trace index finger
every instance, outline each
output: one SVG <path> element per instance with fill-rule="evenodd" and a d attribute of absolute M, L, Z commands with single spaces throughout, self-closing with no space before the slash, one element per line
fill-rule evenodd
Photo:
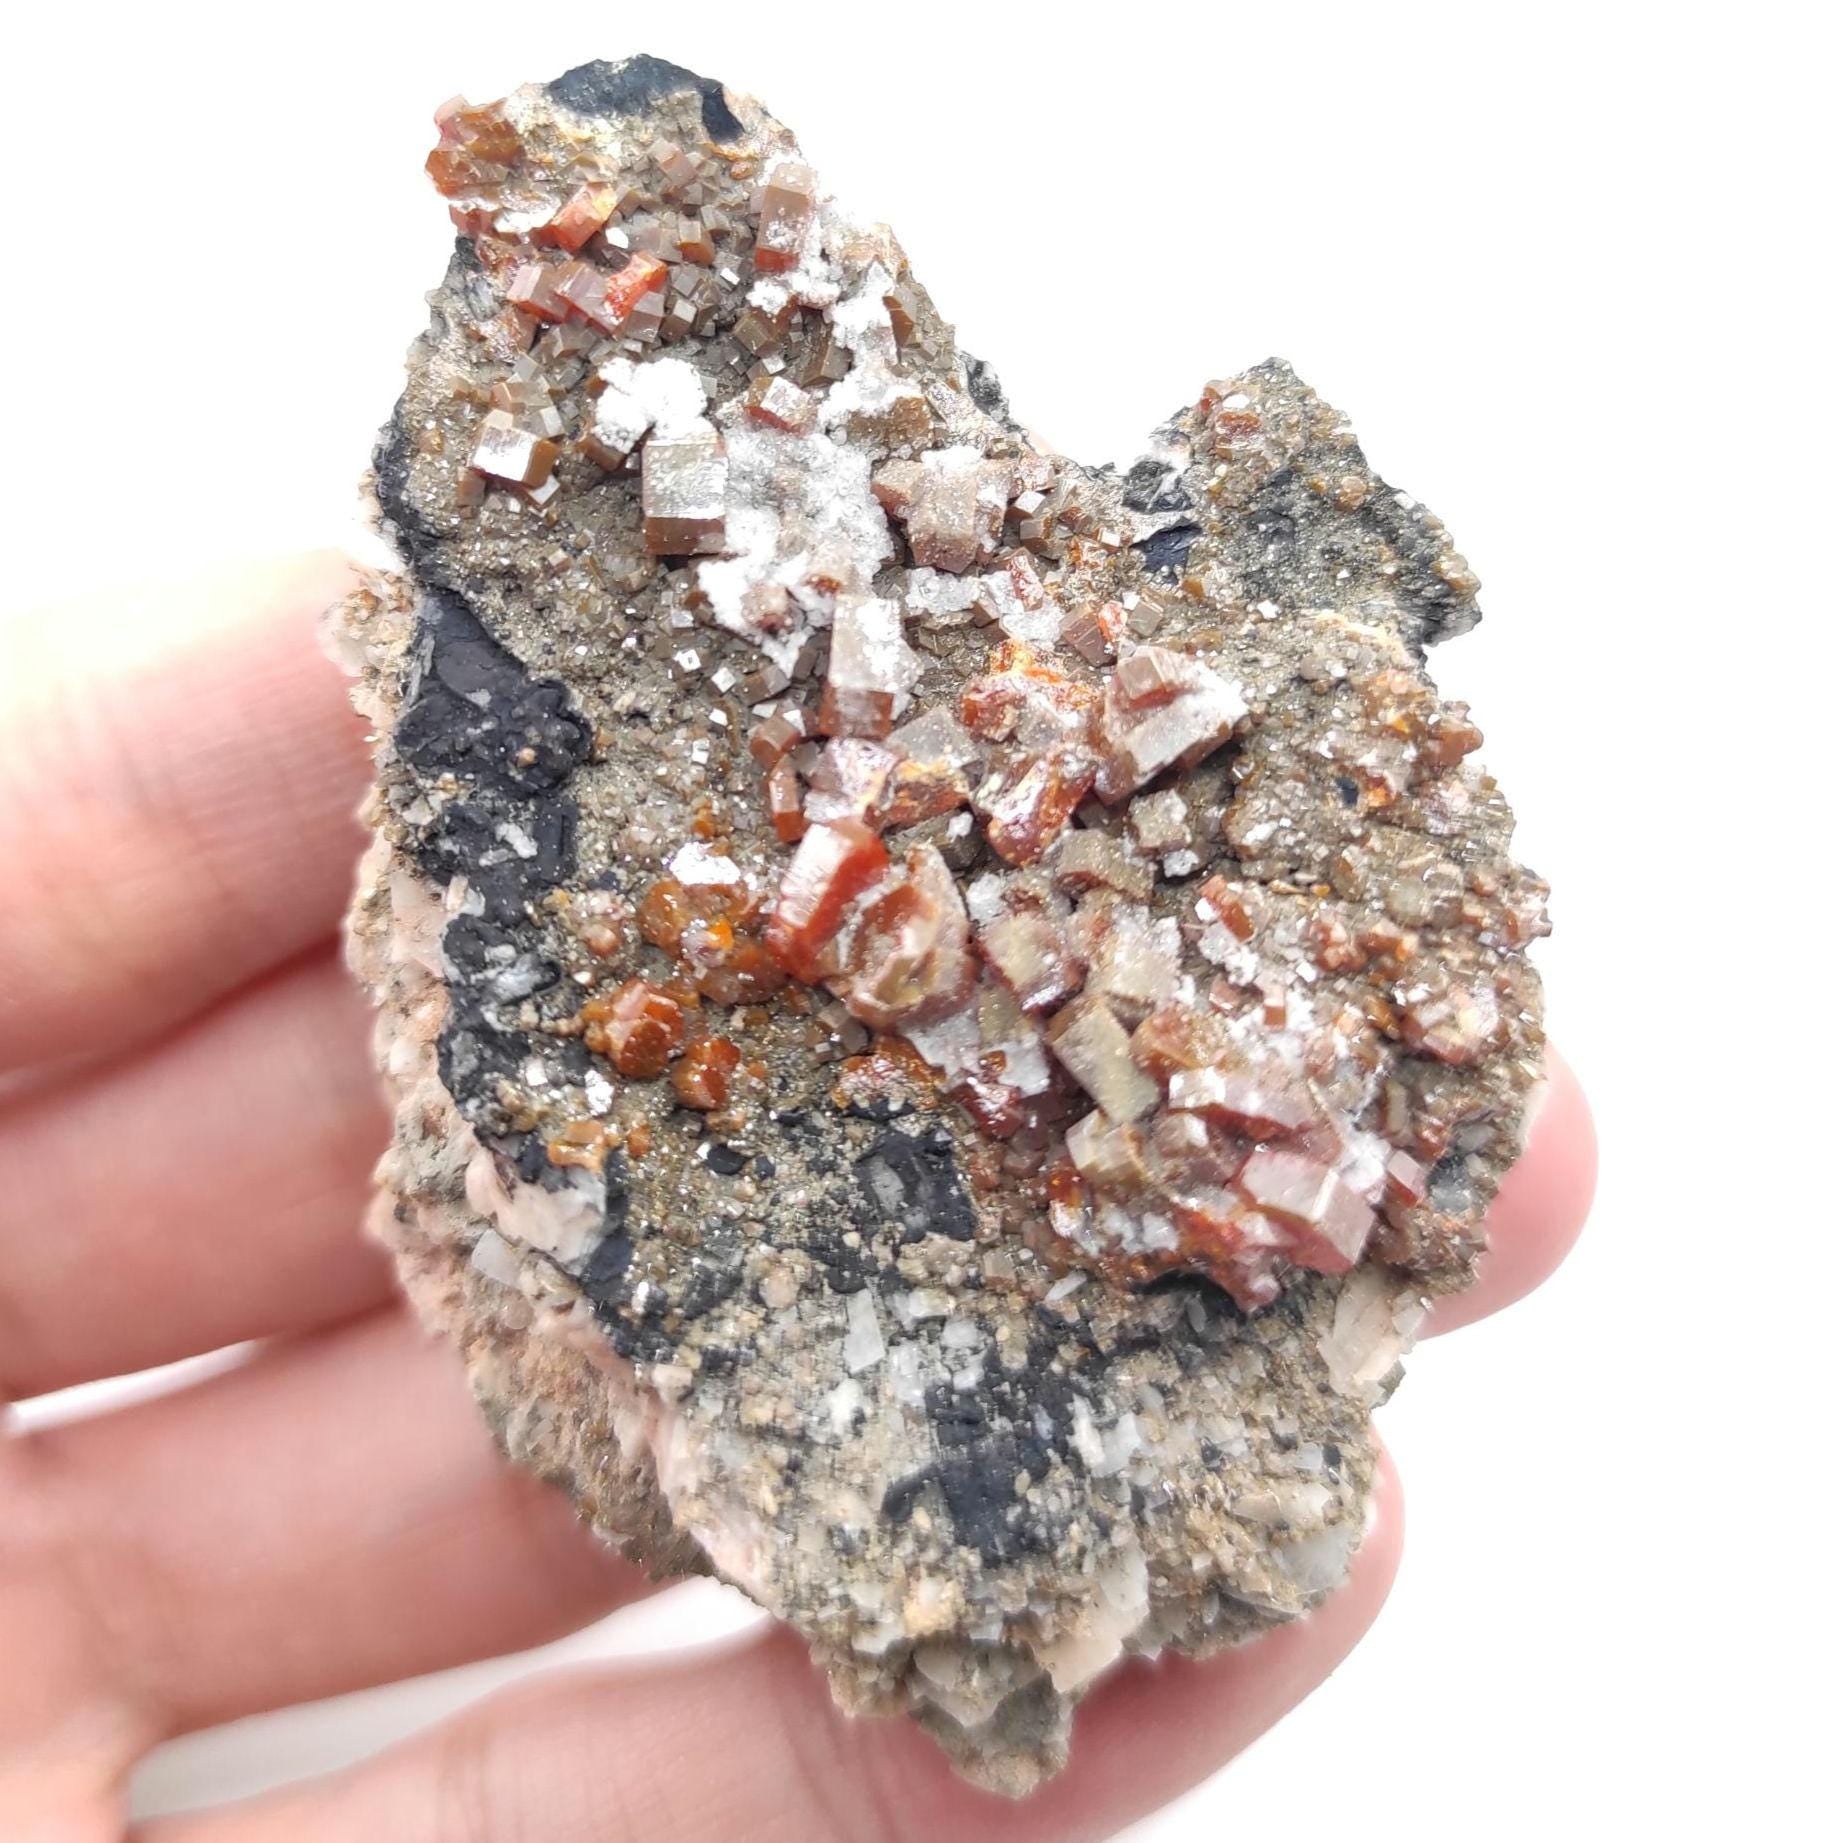
<path fill-rule="evenodd" d="M 320 655 L 313 628 L 319 611 L 353 585 L 351 566 L 330 551 L 263 566 L 205 587 L 119 605 L 11 618 L 1 640 L 8 662 L 0 721 L 0 855 L 9 885 L 0 908 L 0 1072 L 139 1041 L 328 935 L 339 919 L 361 841 L 353 815 L 368 773 L 361 730 L 338 671 Z"/>

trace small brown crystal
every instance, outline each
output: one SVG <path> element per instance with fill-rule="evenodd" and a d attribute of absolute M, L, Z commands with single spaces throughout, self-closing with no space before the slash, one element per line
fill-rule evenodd
<path fill-rule="evenodd" d="M 765 781 L 765 796 L 768 815 L 777 837 L 783 843 L 794 843 L 805 833 L 807 825 L 798 778 L 790 762 L 782 757 L 770 770 Z"/>
<path fill-rule="evenodd" d="M 755 261 L 758 273 L 777 273 L 794 267 L 798 263 L 801 246 L 815 207 L 815 187 L 811 169 L 796 161 L 778 161 L 769 171 L 761 195 Z"/>
<path fill-rule="evenodd" d="M 720 549 L 724 525 L 727 469 L 723 439 L 715 429 L 706 424 L 686 433 L 649 438 L 640 452 L 645 546 L 653 555 L 688 555 L 713 553 Z"/>
<path fill-rule="evenodd" d="M 1141 1073 L 1130 1057 L 1128 1035 L 1104 1000 L 1088 994 L 1067 1005 L 1051 1019 L 1047 1032 L 1048 1042 L 1073 1077 L 1111 1119 L 1124 1122 L 1143 1118 L 1155 1108 L 1160 1098 L 1156 1086 Z"/>
<path fill-rule="evenodd" d="M 528 489 L 540 486 L 549 478 L 560 452 L 557 443 L 520 426 L 508 411 L 493 410 L 483 419 L 470 463 L 478 471 Z"/>
<path fill-rule="evenodd" d="M 558 294 L 556 285 L 560 272 L 556 265 L 534 261 L 519 265 L 506 287 L 505 298 L 509 303 L 546 322 L 561 322 L 569 316 L 570 303 Z"/>
<path fill-rule="evenodd" d="M 979 928 L 978 946 L 1025 1011 L 1047 1011 L 1064 1002 L 1081 988 L 1083 963 L 1071 953 L 1067 929 L 1035 907 L 1005 912 Z"/>
<path fill-rule="evenodd" d="M 750 388 L 745 398 L 748 413 L 753 420 L 790 433 L 803 434 L 810 432 L 816 424 L 818 407 L 813 397 L 782 375 L 761 378 Z"/>
<path fill-rule="evenodd" d="M 880 738 L 888 734 L 916 673 L 913 655 L 904 637 L 899 608 L 894 602 L 870 596 L 852 595 L 841 598 L 834 612 L 832 643 L 820 716 L 821 728 L 835 735 Z"/>

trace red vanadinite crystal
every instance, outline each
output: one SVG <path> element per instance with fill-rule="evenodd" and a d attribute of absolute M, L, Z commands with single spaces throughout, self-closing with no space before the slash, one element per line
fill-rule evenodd
<path fill-rule="evenodd" d="M 1025 1011 L 1045 1011 L 1062 1004 L 1080 989 L 1084 970 L 1081 960 L 1071 951 L 1068 928 L 1040 910 L 1026 907 L 1000 914 L 980 928 L 979 948 Z"/>
<path fill-rule="evenodd" d="M 551 272 L 551 286 L 555 296 L 565 307 L 603 331 L 614 331 L 619 322 L 607 303 L 607 274 L 586 261 L 573 259 L 554 267 Z"/>
<path fill-rule="evenodd" d="M 758 379 L 745 394 L 745 413 L 753 420 L 787 432 L 805 434 L 815 426 L 818 412 L 818 402 L 784 376 L 774 375 Z"/>
<path fill-rule="evenodd" d="M 798 777 L 790 762 L 783 758 L 776 762 L 765 778 L 764 787 L 767 810 L 777 837 L 784 843 L 797 842 L 807 829 Z"/>
<path fill-rule="evenodd" d="M 1157 1007 L 1138 1026 L 1131 1037 L 1131 1052 L 1137 1064 L 1161 1082 L 1170 1080 L 1177 1072 L 1204 1068 L 1225 1052 L 1229 1040 L 1220 1019 L 1183 1005 L 1171 1004 Z"/>
<path fill-rule="evenodd" d="M 885 829 L 884 806 L 886 793 L 898 759 L 889 749 L 864 737 L 835 737 L 828 741 L 810 774 L 811 789 L 804 809 L 810 822 L 856 817 L 877 830 Z"/>
<path fill-rule="evenodd" d="M 517 158 L 522 145 L 517 129 L 505 114 L 501 102 L 471 105 L 458 95 L 438 107 L 434 118 L 443 144 L 463 146 L 480 158 L 502 163 Z"/>
<path fill-rule="evenodd" d="M 1238 689 L 1201 661 L 1166 648 L 1145 646 L 1123 655 L 1107 683 L 1098 725 L 1106 753 L 1095 786 L 1102 801 L 1118 803 L 1174 763 L 1191 767 L 1226 742 L 1247 709 Z"/>
<path fill-rule="evenodd" d="M 751 937 L 738 937 L 720 962 L 700 970 L 696 979 L 697 989 L 702 996 L 717 1004 L 738 1005 L 758 1003 L 782 989 L 787 982 L 787 976 L 761 941 Z"/>
<path fill-rule="evenodd" d="M 1290 1089 L 1276 1080 L 1264 1084 L 1256 1075 L 1219 1067 L 1179 1070 L 1171 1076 L 1168 1091 L 1169 1105 L 1233 1128 L 1250 1139 L 1263 1140 L 1304 1131 L 1318 1117 L 1303 1090 Z"/>
<path fill-rule="evenodd" d="M 803 739 L 802 731 L 784 716 L 776 714 L 760 720 L 748 733 L 747 744 L 751 756 L 764 771 L 771 770 L 775 764 Z"/>
<path fill-rule="evenodd" d="M 756 936 L 747 930 L 754 902 L 742 883 L 686 885 L 669 876 L 653 884 L 642 899 L 636 915 L 642 935 L 652 944 L 676 955 L 685 965 L 699 995 L 720 1005 L 756 1004 L 784 987 L 786 975 Z"/>
<path fill-rule="evenodd" d="M 974 1078 L 961 1083 L 950 1090 L 951 1096 L 966 1112 L 983 1134 L 995 1139 L 1006 1139 L 1019 1132 L 1025 1123 L 1021 1098 L 1017 1090 L 1007 1084 Z"/>
<path fill-rule="evenodd" d="M 1324 1162 L 1298 1152 L 1263 1145 L 1250 1155 L 1236 1182 L 1251 1204 L 1286 1225 L 1288 1257 L 1300 1265 L 1328 1274 L 1347 1272 L 1361 1255 L 1375 1220 L 1375 1211 Z"/>
<path fill-rule="evenodd" d="M 754 264 L 758 274 L 780 273 L 797 266 L 803 241 L 816 204 L 816 188 L 811 170 L 799 162 L 783 160 L 770 167 L 762 190 Z"/>
<path fill-rule="evenodd" d="M 1385 1168 L 1385 1197 L 1388 1202 L 1399 1207 L 1414 1207 L 1425 1199 L 1428 1189 L 1426 1168 L 1406 1151 L 1396 1150 L 1387 1160 Z"/>
<path fill-rule="evenodd" d="M 575 254 L 613 216 L 617 195 L 613 185 L 587 182 L 577 190 L 537 232 L 537 238 Z"/>
<path fill-rule="evenodd" d="M 658 259 L 642 252 L 635 252 L 624 267 L 609 278 L 603 295 L 607 312 L 616 325 L 624 322 L 644 295 L 664 286 L 669 274 L 668 266 Z"/>
<path fill-rule="evenodd" d="M 945 814 L 965 804 L 970 793 L 961 771 L 945 761 L 901 760 L 894 770 L 884 804 L 884 818 L 890 830 L 899 830 Z"/>
<path fill-rule="evenodd" d="M 819 956 L 841 920 L 849 903 L 881 875 L 888 865 L 888 853 L 873 829 L 856 819 L 845 819 L 815 825 L 805 833 L 785 874 L 765 934 L 766 946 L 782 967 L 796 978 L 811 982 L 820 974 Z"/>
<path fill-rule="evenodd" d="M 650 1080 L 660 1076 L 685 1039 L 686 1023 L 684 1008 L 663 989 L 643 980 L 629 980 L 609 997 L 590 1001 L 583 1008 L 585 1046 L 608 1057 L 625 1078 Z"/>
<path fill-rule="evenodd" d="M 969 681 L 961 693 L 960 718 L 967 731 L 989 740 L 1003 740 L 1019 729 L 1020 721 L 1030 714 L 1038 720 L 1027 727 L 1023 739 L 1029 747 L 1045 740 L 1072 740 L 1082 732 L 1095 699 L 1094 690 L 1046 663 L 1024 642 L 1008 641 L 993 650 L 985 672 Z"/>
<path fill-rule="evenodd" d="M 708 1037 L 692 1044 L 672 1070 L 672 1082 L 677 1098 L 685 1107 L 701 1111 L 711 1111 L 723 1106 L 728 1098 L 731 1076 L 742 1060 L 740 1050 L 726 1038 Z"/>
<path fill-rule="evenodd" d="M 694 921 L 722 918 L 732 919 L 748 906 L 748 895 L 735 884 L 704 884 L 689 886 L 674 877 L 665 877 L 652 884 L 641 899 L 636 915 L 643 936 L 652 944 L 676 955 L 680 951 L 686 931 Z"/>
<path fill-rule="evenodd" d="M 1058 748 L 1029 762 L 1023 772 L 988 807 L 987 836 L 994 850 L 1011 865 L 1028 864 L 1041 855 L 1058 835 L 1093 784 L 1097 767 L 1092 757 L 1079 748 Z"/>
<path fill-rule="evenodd" d="M 1207 905 L 1237 939 L 1245 942 L 1252 938 L 1255 928 L 1248 893 L 1217 873 L 1206 880 L 1199 893 L 1199 901 Z"/>
<path fill-rule="evenodd" d="M 425 168 L 443 196 L 453 197 L 495 186 L 506 177 L 506 167 L 518 158 L 523 148 L 517 130 L 495 103 L 472 108 L 458 97 L 438 110 L 435 118 L 441 142 L 428 157 Z"/>
<path fill-rule="evenodd" d="M 449 147 L 438 147 L 429 154 L 425 163 L 425 169 L 437 190 L 445 197 L 461 196 L 480 185 L 488 175 L 481 164 L 461 149 Z"/>
<path fill-rule="evenodd" d="M 570 304 L 556 292 L 557 270 L 554 265 L 538 262 L 527 262 L 518 266 L 505 290 L 505 298 L 509 303 L 546 322 L 559 323 L 568 318 Z"/>
<path fill-rule="evenodd" d="M 968 917 L 953 874 L 935 847 L 923 844 L 909 850 L 899 873 L 887 879 L 870 900 L 853 936 L 840 997 L 854 1016 L 874 1028 L 886 1030 L 933 1021 L 957 1007 L 971 991 L 976 969 L 970 949 Z"/>

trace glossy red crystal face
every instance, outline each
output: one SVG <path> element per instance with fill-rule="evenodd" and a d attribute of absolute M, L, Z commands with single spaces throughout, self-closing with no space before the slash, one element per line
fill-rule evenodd
<path fill-rule="evenodd" d="M 766 946 L 782 967 L 796 978 L 811 981 L 821 972 L 823 953 L 836 934 L 851 902 L 882 874 L 888 863 L 888 853 L 875 832 L 860 820 L 847 818 L 812 826 L 803 837 L 782 880 L 766 932 Z"/>
<path fill-rule="evenodd" d="M 583 1035 L 588 1047 L 606 1056 L 620 1073 L 631 1078 L 652 1079 L 662 1075 L 684 1041 L 687 1025 L 684 1007 L 664 990 L 637 978 L 620 987 L 609 999 L 593 1001 L 583 1009 L 587 1027 Z"/>
<path fill-rule="evenodd" d="M 1014 778 L 984 800 L 987 839 L 998 856 L 1013 865 L 1032 864 L 1059 838 L 1076 808 L 1094 784 L 1097 765 L 1091 755 L 1077 747 L 1063 747 L 1030 758 Z"/>
<path fill-rule="evenodd" d="M 666 285 L 669 271 L 666 264 L 655 257 L 638 252 L 615 274 L 607 280 L 603 294 L 606 312 L 616 328 L 625 322 L 643 299 Z"/>
<path fill-rule="evenodd" d="M 574 254 L 604 226 L 615 211 L 618 198 L 617 188 L 611 184 L 591 183 L 579 187 L 538 232 L 540 239 Z"/>
<path fill-rule="evenodd" d="M 971 992 L 976 972 L 964 902 L 952 874 L 936 847 L 918 844 L 865 897 L 844 952 L 845 970 L 837 989 L 855 1018 L 879 1031 L 933 1022 L 963 1003 Z"/>

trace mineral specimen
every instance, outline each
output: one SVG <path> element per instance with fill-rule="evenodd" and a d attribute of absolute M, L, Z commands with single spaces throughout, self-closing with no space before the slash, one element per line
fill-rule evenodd
<path fill-rule="evenodd" d="M 1072 1703 L 1122 1653 L 1206 1653 L 1309 1610 L 1343 1577 L 1373 1473 L 1367 1428 L 1429 1295 L 1466 1282 L 1540 1062 L 1539 988 L 1523 951 L 1544 930 L 1544 887 L 1507 856 L 1511 820 L 1465 713 L 1426 680 L 1424 648 L 1473 623 L 1475 581 L 1433 517 L 1374 476 L 1344 422 L 1278 362 L 1205 386 L 1123 476 L 1041 451 L 1012 420 L 990 368 L 963 355 L 887 229 L 853 221 L 758 104 L 642 56 L 441 113 L 429 168 L 461 234 L 375 460 L 375 498 L 406 565 L 347 604 L 338 628 L 379 736 L 375 831 L 350 929 L 398 1112 L 376 1220 L 426 1318 L 454 1338 L 505 1450 L 570 1490 L 593 1527 L 663 1573 L 714 1572 L 800 1630 L 848 1709 L 912 1712 L 974 1778 L 1019 1792 L 1063 1762 Z M 1131 332 L 1110 325 L 1093 362 L 1128 362 Z"/>

